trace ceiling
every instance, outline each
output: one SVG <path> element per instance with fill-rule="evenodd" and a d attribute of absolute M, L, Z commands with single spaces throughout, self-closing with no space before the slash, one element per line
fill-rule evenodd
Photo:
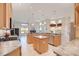
<path fill-rule="evenodd" d="M 45 20 L 49 19 L 47 20 L 51 19 L 55 19 L 61 17 L 66 17 L 70 16 L 72 19 L 73 17 L 74 12 L 73 14 L 74 9 L 72 8 L 74 8 L 73 4 L 69 3 L 62 3 L 64 4 L 60 3 L 14 3 L 13 5 L 12 3 L 13 13 L 13 20 L 14 22 L 23 23 L 33 22 L 37 22 Z"/>

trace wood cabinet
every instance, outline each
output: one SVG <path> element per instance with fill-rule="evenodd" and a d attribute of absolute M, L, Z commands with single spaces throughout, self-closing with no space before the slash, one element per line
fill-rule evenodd
<path fill-rule="evenodd" d="M 28 34 L 27 37 L 27 43 L 30 44 L 32 43 L 33 39 L 32 38 L 32 34 Z"/>
<path fill-rule="evenodd" d="M 49 40 L 49 44 L 55 46 L 59 46 L 61 43 L 61 35 L 59 34 L 55 35 L 51 35 Z"/>
<path fill-rule="evenodd" d="M 53 45 L 53 40 L 54 38 L 52 34 L 50 34 L 50 37 L 48 43 L 51 45 Z"/>
<path fill-rule="evenodd" d="M 75 35 L 78 40 L 79 38 L 79 27 L 76 27 L 75 32 L 76 35 Z"/>
<path fill-rule="evenodd" d="M 79 38 L 79 3 L 75 3 L 75 37 L 78 38 Z"/>
<path fill-rule="evenodd" d="M 79 3 L 76 3 L 75 6 L 75 25 L 78 26 L 79 26 Z"/>
<path fill-rule="evenodd" d="M 48 43 L 49 35 L 51 34 L 47 33 L 41 34 L 33 33 L 29 33 L 27 36 L 27 40 L 28 44 L 33 44 L 33 48 L 39 53 L 42 54 L 40 53 L 44 53 L 48 51 Z M 37 38 L 34 36 L 41 36 L 39 35 L 44 36 L 48 37 L 46 38 Z"/>
<path fill-rule="evenodd" d="M 5 25 L 6 23 L 6 14 L 5 7 L 6 9 L 5 4 L 0 3 L 0 28 L 7 26 Z"/>
<path fill-rule="evenodd" d="M 39 34 L 35 33 L 29 33 L 27 36 L 27 43 L 29 44 L 33 44 L 34 40 L 34 36 L 40 35 L 44 35 L 49 37 L 50 33 Z"/>
<path fill-rule="evenodd" d="M 46 39 L 42 38 L 44 39 L 34 38 L 34 42 L 33 46 L 36 51 L 41 54 L 47 52 L 48 50 L 48 38 L 44 38 Z"/>
<path fill-rule="evenodd" d="M 11 12 L 12 8 L 11 10 L 11 4 L 4 3 L 0 3 L 0 28 L 5 28 L 3 27 L 8 28 L 9 28 L 10 24 L 9 21 L 10 23 L 10 17 L 12 17 L 12 10 Z"/>
<path fill-rule="evenodd" d="M 61 35 L 54 35 L 53 38 L 53 45 L 55 46 L 59 46 L 61 43 Z"/>
<path fill-rule="evenodd" d="M 36 34 L 33 33 L 29 33 L 27 36 L 27 43 L 29 44 L 33 44 L 34 39 L 34 35 Z"/>
<path fill-rule="evenodd" d="M 75 6 L 75 10 L 79 12 L 79 3 L 76 3 Z"/>
<path fill-rule="evenodd" d="M 13 51 L 7 54 L 6 56 L 21 56 L 21 47 L 16 48 L 14 51 Z"/>

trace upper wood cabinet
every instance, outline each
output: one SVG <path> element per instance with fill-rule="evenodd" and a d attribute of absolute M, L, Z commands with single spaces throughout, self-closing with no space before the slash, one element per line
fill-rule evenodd
<path fill-rule="evenodd" d="M 76 3 L 75 6 L 75 25 L 78 26 L 79 26 L 79 3 Z"/>
<path fill-rule="evenodd" d="M 75 6 L 76 11 L 79 11 L 79 3 L 76 3 Z"/>
<path fill-rule="evenodd" d="M 78 38 L 79 38 L 79 3 L 75 3 L 75 37 Z"/>
<path fill-rule="evenodd" d="M 61 35 L 54 35 L 52 41 L 53 39 L 53 45 L 55 46 L 59 46 L 61 43 Z"/>
<path fill-rule="evenodd" d="M 5 4 L 0 3 L 0 28 L 5 27 L 6 22 L 5 24 L 6 20 L 5 22 L 6 17 L 4 16 L 6 16 L 5 7 L 6 9 Z"/>
<path fill-rule="evenodd" d="M 8 28 L 10 27 L 10 17 L 12 17 L 12 13 L 11 4 L 4 3 L 0 3 L 0 28 L 5 28 L 3 27 Z"/>

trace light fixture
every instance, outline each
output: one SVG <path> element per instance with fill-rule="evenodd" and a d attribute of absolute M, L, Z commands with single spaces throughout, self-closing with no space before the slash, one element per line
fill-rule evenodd
<path fill-rule="evenodd" d="M 56 22 L 54 21 L 50 21 L 50 24 L 56 24 Z"/>
<path fill-rule="evenodd" d="M 39 25 L 42 25 L 41 21 Z"/>
<path fill-rule="evenodd" d="M 62 23 L 62 21 L 60 20 L 58 20 L 58 23 Z"/>
<path fill-rule="evenodd" d="M 21 26 L 27 26 L 29 24 L 23 24 L 25 23 L 21 24 Z"/>
<path fill-rule="evenodd" d="M 54 21 L 50 21 L 50 27 L 56 27 L 56 22 Z"/>
<path fill-rule="evenodd" d="M 62 26 L 62 21 L 60 20 L 58 20 L 57 26 L 60 27 Z"/>
<path fill-rule="evenodd" d="M 46 22 L 43 23 L 46 24 Z"/>
<path fill-rule="evenodd" d="M 40 28 L 40 32 L 42 30 L 41 26 Z"/>
<path fill-rule="evenodd" d="M 31 25 L 34 26 L 34 24 Z"/>

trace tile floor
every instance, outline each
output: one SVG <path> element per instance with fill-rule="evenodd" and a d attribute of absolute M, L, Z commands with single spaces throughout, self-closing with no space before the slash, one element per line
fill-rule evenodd
<path fill-rule="evenodd" d="M 54 47 L 54 46 L 49 45 L 48 52 L 47 52 L 43 54 L 39 54 L 33 49 L 32 44 L 27 44 L 27 37 L 25 36 L 21 36 L 20 39 L 22 47 L 21 51 L 22 49 L 22 56 L 56 56 L 56 53 L 55 55 L 54 51 L 58 54 L 62 55 L 63 57 L 63 55 L 66 56 L 74 56 L 72 55 L 77 56 L 79 55 L 79 53 L 76 52 L 79 52 L 79 40 L 78 39 L 76 40 L 71 41 L 70 43 L 65 46 Z"/>
<path fill-rule="evenodd" d="M 64 56 L 79 56 L 79 39 L 75 39 L 73 40 L 66 45 L 65 46 L 61 46 L 56 48 L 52 48 L 53 50 L 54 51 L 58 54 Z"/>

